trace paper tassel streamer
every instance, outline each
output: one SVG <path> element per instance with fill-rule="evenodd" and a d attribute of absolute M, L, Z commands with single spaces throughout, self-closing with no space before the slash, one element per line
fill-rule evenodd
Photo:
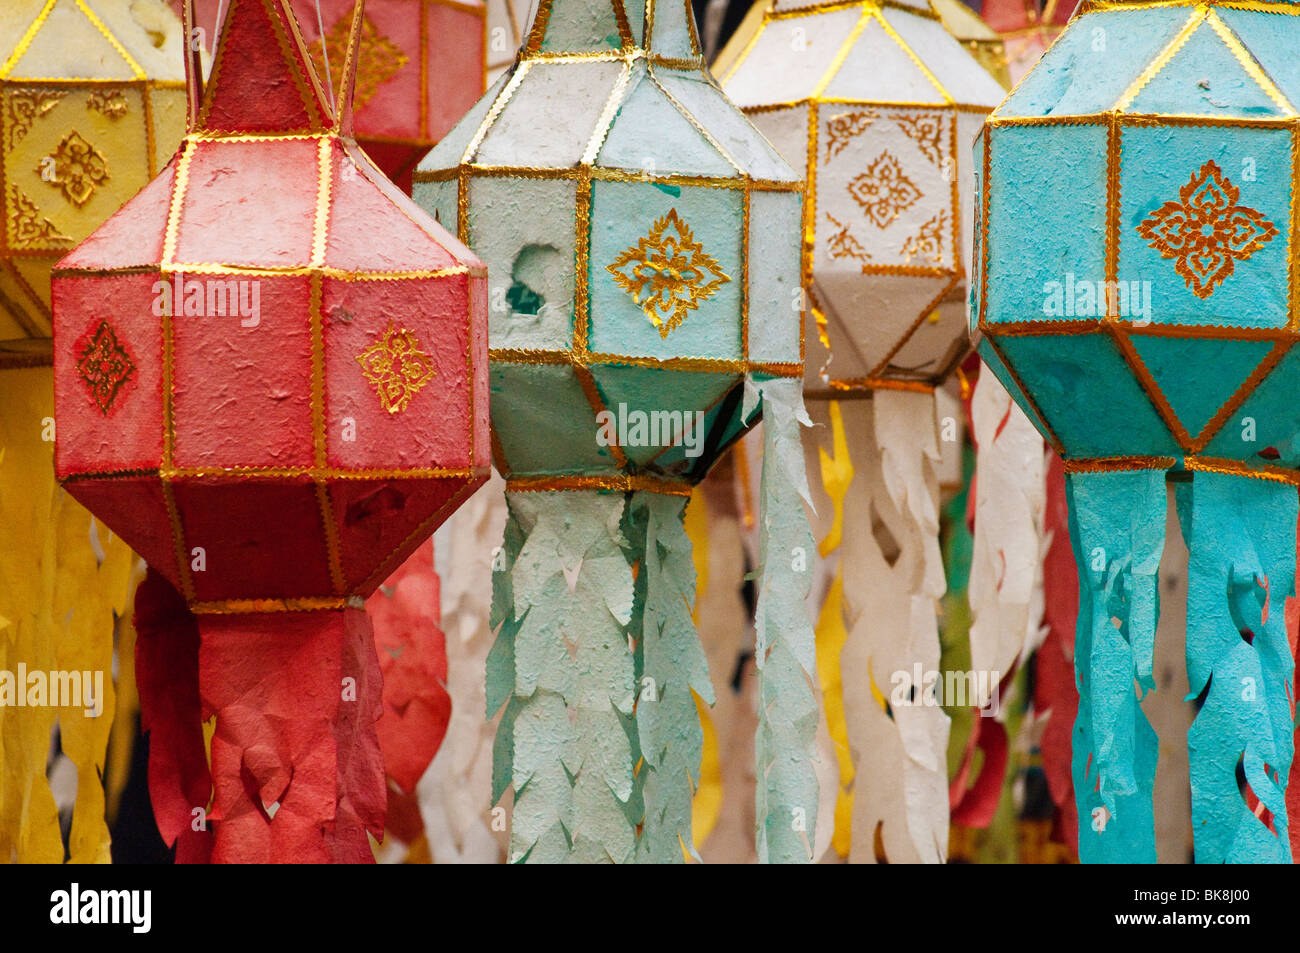
<path fill-rule="evenodd" d="M 373 0 L 367 6 L 358 54 L 353 102 L 356 139 L 365 152 L 387 177 L 409 194 L 411 173 L 419 159 L 443 136 L 484 91 L 486 72 L 484 45 L 486 14 L 484 0 Z M 345 58 L 355 0 L 290 0 L 289 5 L 331 105 L 342 101 Z M 210 48 L 219 32 L 220 16 L 232 0 L 195 0 L 198 40 Z M 186 0 L 169 0 L 179 16 Z"/>
<path fill-rule="evenodd" d="M 1151 794 L 1157 744 L 1137 697 L 1152 686 L 1158 567 L 1163 547 L 1166 473 L 1178 482 L 1183 535 L 1190 548 L 1188 674 L 1192 693 L 1205 696 L 1189 737 L 1196 860 L 1290 860 L 1281 804 L 1292 757 L 1289 714 L 1293 666 L 1279 614 L 1292 587 L 1299 435 L 1288 403 L 1296 382 L 1294 311 L 1288 272 L 1295 160 L 1290 129 L 1300 97 L 1287 50 L 1295 7 L 1284 3 L 1248 11 L 1211 4 L 1082 12 L 985 127 L 975 150 L 983 170 L 978 216 L 982 265 L 972 321 L 983 359 L 1067 463 L 1074 551 L 1082 583 L 1075 655 L 1081 694 L 1073 757 L 1082 860 L 1155 860 Z M 1069 154 L 1073 173 L 1065 180 L 1044 156 Z M 1267 115 L 1276 126 L 1252 124 Z"/>
<path fill-rule="evenodd" d="M 494 620 L 501 630 L 489 664 L 488 714 L 505 707 L 498 735 L 497 795 L 514 785 L 510 858 L 518 860 L 678 860 L 695 850 L 689 827 L 691 793 L 699 778 L 701 734 L 691 693 L 711 695 L 690 618 L 694 573 L 681 523 L 683 502 L 716 459 L 759 415 L 757 403 L 743 401 L 743 388 L 800 375 L 798 248 L 800 185 L 791 170 L 726 100 L 703 66 L 689 4 L 543 0 L 515 65 L 421 165 L 416 174 L 416 198 L 480 250 L 499 284 L 491 290 L 495 459 L 508 488 L 507 572 L 498 573 Z M 793 786 L 771 803 L 800 805 L 807 833 L 814 832 L 815 804 Z M 774 760 L 801 756 L 776 747 Z M 679 498 L 650 502 L 645 493 Z"/>
<path fill-rule="evenodd" d="M 938 662 L 937 603 L 945 590 L 938 541 L 937 467 L 939 435 L 933 393 L 966 354 L 962 287 L 968 258 L 971 167 L 962 143 L 975 135 L 982 115 L 1003 96 L 999 86 L 944 28 L 928 0 L 885 6 L 873 2 L 806 5 L 776 0 L 723 77 L 728 94 L 807 178 L 809 197 L 804 207 L 802 279 L 811 301 L 805 393 L 818 400 L 856 398 L 841 405 L 846 426 L 872 447 L 848 446 L 872 463 L 855 469 L 864 505 L 848 505 L 841 559 L 849 634 L 843 684 L 888 692 L 898 672 L 910 679 L 924 656 L 923 674 Z M 858 759 L 853 827 L 854 860 L 877 856 L 875 829 L 886 811 L 898 829 L 883 832 L 891 860 L 943 858 L 947 842 L 946 717 L 936 708 L 901 716 L 891 707 L 879 729 L 870 728 L 871 707 L 847 699 L 850 742 Z M 876 787 L 871 795 L 896 799 L 898 809 L 862 799 L 863 778 L 902 777 L 902 759 L 927 775 L 925 797 L 909 797 L 904 821 L 901 794 Z M 851 566 L 849 537 L 872 539 L 876 498 L 901 520 L 867 565 Z M 897 607 L 867 612 L 867 588 L 898 593 Z M 866 633 L 888 617 L 909 634 L 902 638 Z M 871 733 L 895 726 L 899 735 L 888 745 Z M 899 644 L 917 646 L 917 659 L 893 654 Z M 909 560 L 896 571 L 897 547 L 909 548 Z M 848 423 L 849 416 L 863 417 L 872 427 Z M 832 531 L 823 551 L 834 553 Z"/>
<path fill-rule="evenodd" d="M 382 830 L 383 773 L 374 723 L 380 713 L 378 663 L 363 601 L 484 478 L 487 461 L 485 292 L 482 265 L 381 176 L 353 141 L 347 94 L 338 120 L 329 108 L 287 7 L 281 0 L 233 0 L 215 56 L 214 80 L 200 95 L 195 56 L 190 58 L 192 132 L 160 177 L 61 263 L 56 279 L 56 402 L 60 423 L 55 466 L 60 480 L 178 588 L 200 620 L 199 686 L 205 717 L 213 715 L 214 860 L 353 861 L 371 858 L 365 834 Z M 358 6 L 344 74 L 349 88 L 363 21 Z M 240 229 L 215 228 L 236 201 L 243 217 Z M 381 252 L 370 243 L 376 228 L 387 236 Z M 275 190 L 275 203 L 242 201 Z"/>
<path fill-rule="evenodd" d="M 419 788 L 420 806 L 434 863 L 494 863 L 504 859 L 505 813 L 494 814 L 492 806 L 492 759 L 495 722 L 483 719 L 486 705 L 484 670 L 494 634 L 489 623 L 494 573 L 504 569 L 501 547 L 506 515 L 504 481 L 495 475 L 439 528 L 434 539 L 441 580 L 441 601 L 448 663 L 447 686 L 452 705 L 447 734 Z"/>

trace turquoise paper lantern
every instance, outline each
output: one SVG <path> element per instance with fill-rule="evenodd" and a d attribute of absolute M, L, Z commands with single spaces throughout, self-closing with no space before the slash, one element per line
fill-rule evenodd
<path fill-rule="evenodd" d="M 1284 790 L 1293 752 L 1293 665 L 1284 618 L 1285 599 L 1294 593 L 1300 422 L 1293 403 L 1300 386 L 1300 268 L 1295 257 L 1296 189 L 1300 155 L 1300 6 L 1283 1 L 1237 6 L 1212 3 L 1084 3 L 1065 33 L 987 122 L 974 150 L 980 181 L 971 322 L 980 355 L 1067 463 L 1073 542 L 1082 582 L 1075 658 L 1082 692 L 1073 759 L 1084 861 L 1154 861 L 1153 796 L 1157 741 L 1133 688 L 1152 689 L 1157 570 L 1164 544 L 1166 478 L 1175 485 L 1178 514 L 1190 551 L 1186 664 L 1192 694 L 1201 706 L 1188 738 L 1197 862 L 1290 861 Z"/>

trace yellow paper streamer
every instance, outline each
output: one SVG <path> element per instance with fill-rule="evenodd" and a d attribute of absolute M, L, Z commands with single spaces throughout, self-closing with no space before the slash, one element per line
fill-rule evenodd
<path fill-rule="evenodd" d="M 703 844 L 715 827 L 720 814 L 723 797 L 723 784 L 716 731 L 707 705 L 697 695 L 695 699 L 703 733 L 702 759 L 699 785 L 692 800 L 692 830 L 696 844 Z M 707 589 L 709 579 L 708 562 L 708 509 L 702 490 L 696 486 L 684 515 L 684 526 L 693 547 L 693 559 L 697 578 L 695 622 L 699 626 L 698 608 Z"/>
<path fill-rule="evenodd" d="M 839 790 L 835 807 L 832 846 L 840 858 L 847 858 L 850 850 L 854 770 L 849 744 L 844 706 L 840 656 L 848 635 L 843 616 L 843 572 L 837 567 L 836 575 L 821 609 L 816 628 L 817 669 L 823 696 L 828 731 L 834 746 L 839 769 Z M 848 449 L 839 401 L 829 403 L 833 456 L 819 447 L 823 488 L 832 502 L 834 510 L 832 527 L 819 545 L 819 553 L 824 559 L 839 548 L 842 538 L 845 498 L 854 473 Z"/>
<path fill-rule="evenodd" d="M 114 721 L 113 638 L 115 616 L 127 613 L 133 553 L 56 485 L 53 476 L 53 417 L 52 370 L 47 366 L 0 372 L 0 487 L 0 616 L 8 623 L 0 628 L 0 670 L 16 674 L 21 663 L 28 672 L 102 672 L 103 708 L 98 718 L 85 715 L 87 705 L 0 707 L 0 860 L 59 862 L 65 858 L 55 802 L 44 777 L 53 729 L 58 726 L 62 750 L 77 768 L 78 785 L 68 848 L 72 862 L 99 863 L 110 861 L 102 777 L 109 733 Z"/>

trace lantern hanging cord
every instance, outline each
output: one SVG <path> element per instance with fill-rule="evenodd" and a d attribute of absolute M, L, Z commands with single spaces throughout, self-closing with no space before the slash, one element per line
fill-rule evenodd
<path fill-rule="evenodd" d="M 315 5 L 318 29 L 325 72 L 326 85 L 329 97 L 332 112 L 337 115 L 338 110 L 333 87 L 328 48 L 326 41 L 322 14 L 319 0 L 315 0 Z"/>

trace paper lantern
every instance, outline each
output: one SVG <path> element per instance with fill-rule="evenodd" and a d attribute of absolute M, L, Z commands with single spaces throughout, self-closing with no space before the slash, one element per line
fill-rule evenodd
<path fill-rule="evenodd" d="M 155 176 L 184 132 L 184 95 L 180 25 L 160 3 L 119 0 L 57 0 L 13 0 L 0 13 L 0 120 L 4 157 L 4 215 L 0 225 L 0 366 L 48 360 L 51 325 L 49 274 L 53 265 Z"/>
<path fill-rule="evenodd" d="M 938 670 L 939 648 L 936 614 L 945 587 L 939 546 L 938 477 L 940 434 L 933 394 L 967 353 L 963 288 L 969 260 L 973 173 L 967 149 L 986 113 L 1002 98 L 1002 88 L 944 28 L 928 0 L 885 5 L 873 2 L 806 4 L 766 1 L 762 22 L 722 78 L 728 95 L 807 178 L 802 275 L 814 320 L 807 328 L 805 390 L 820 438 L 807 441 L 808 468 L 824 478 L 815 498 L 824 559 L 837 555 L 845 613 L 851 628 L 842 656 L 844 686 L 861 686 L 866 701 L 848 700 L 849 737 L 859 760 L 852 804 L 853 859 L 941 861 L 947 841 L 948 797 L 943 758 L 949 722 L 939 706 L 890 704 L 888 698 L 897 673 Z M 953 418 L 942 439 L 957 440 L 958 429 Z M 848 823 L 847 793 L 839 814 Z"/>
<path fill-rule="evenodd" d="M 487 81 L 492 84 L 513 62 L 515 56 L 526 37 L 527 30 L 532 21 L 532 0 L 487 0 L 486 22 L 487 30 L 486 47 Z"/>
<path fill-rule="evenodd" d="M 542 0 L 519 59 L 416 170 L 415 198 L 476 247 L 494 276 L 490 307 L 494 458 L 507 483 L 510 514 L 497 584 L 496 622 L 504 624 L 488 668 L 488 710 L 503 708 L 496 794 L 513 782 L 511 860 L 682 860 L 682 843 L 691 851 L 690 795 L 699 770 L 701 737 L 694 697 L 711 698 L 705 662 L 690 616 L 695 579 L 681 517 L 691 487 L 763 410 L 768 451 L 764 464 L 769 507 L 758 624 L 764 719 L 760 726 L 759 849 L 760 859 L 806 860 L 815 818 L 816 783 L 809 755 L 817 716 L 807 679 L 813 667 L 811 632 L 802 622 L 808 563 L 791 574 L 808 530 L 799 509 L 798 427 L 801 366 L 798 238 L 801 186 L 793 172 L 725 98 L 703 66 L 689 4 Z"/>
<path fill-rule="evenodd" d="M 1012 84 L 1017 84 L 1061 33 L 1078 5 L 1078 0 L 984 0 L 981 10 L 983 20 L 1003 38 L 1007 66 Z"/>
<path fill-rule="evenodd" d="M 1292 752 L 1292 659 L 1283 612 L 1294 583 L 1300 429 L 1292 407 L 1298 371 L 1293 243 L 1296 105 L 1300 100 L 1292 50 L 1300 29 L 1292 3 L 1249 11 L 1209 5 L 1084 10 L 985 127 L 975 151 L 983 185 L 977 208 L 979 276 L 973 283 L 972 329 L 984 360 L 1066 462 L 1073 548 L 1080 573 L 1080 607 L 1075 653 L 1081 696 L 1073 749 L 1080 855 L 1084 861 L 1155 860 L 1152 794 L 1158 744 L 1133 688 L 1152 689 L 1158 566 L 1164 546 L 1166 479 L 1172 481 L 1190 554 L 1186 658 L 1190 689 L 1201 705 L 1188 737 L 1197 862 L 1290 860 L 1284 793 Z"/>
<path fill-rule="evenodd" d="M 347 105 L 363 20 L 358 8 L 344 68 L 344 110 L 334 118 L 285 0 L 231 0 L 210 84 L 202 91 L 191 67 L 192 132 L 159 177 L 62 262 L 55 278 L 56 469 L 62 483 L 181 591 L 198 620 L 200 684 L 205 712 L 217 716 L 212 748 L 216 860 L 365 860 L 371 857 L 365 833 L 382 829 L 384 782 L 374 724 L 379 713 L 377 663 L 370 625 L 361 603 L 485 477 L 488 463 L 484 266 L 381 175 L 355 144 Z"/>
<path fill-rule="evenodd" d="M 101 672 L 102 689 L 93 705 L 16 707 L 12 683 L 0 686 L 0 758 L 7 781 L 0 785 L 0 856 L 27 862 L 62 862 L 65 851 L 58 810 L 47 781 L 51 732 L 58 728 L 61 747 L 82 778 L 111 774 L 104 763 L 113 717 L 85 718 L 84 707 L 115 710 L 114 626 L 131 605 L 133 556 L 123 543 L 55 485 L 53 470 L 54 407 L 51 362 L 50 270 L 54 263 L 141 188 L 167 159 L 184 133 L 184 89 L 181 59 L 181 25 L 159 0 L 17 1 L 0 5 L 0 203 L 0 555 L 0 672 L 37 671 Z M 67 846 L 72 862 L 106 862 L 110 854 L 103 785 L 79 784 Z"/>
<path fill-rule="evenodd" d="M 354 103 L 356 140 L 385 175 L 409 193 L 411 171 L 428 149 L 444 135 L 484 91 L 486 0 L 372 0 L 365 7 L 365 29 L 361 39 Z M 331 105 L 341 100 L 342 70 L 354 0 L 291 0 L 290 6 Z M 196 0 L 196 25 L 201 43 L 209 44 L 217 37 L 219 13 L 230 0 Z M 170 0 L 178 15 L 186 0 Z"/>

